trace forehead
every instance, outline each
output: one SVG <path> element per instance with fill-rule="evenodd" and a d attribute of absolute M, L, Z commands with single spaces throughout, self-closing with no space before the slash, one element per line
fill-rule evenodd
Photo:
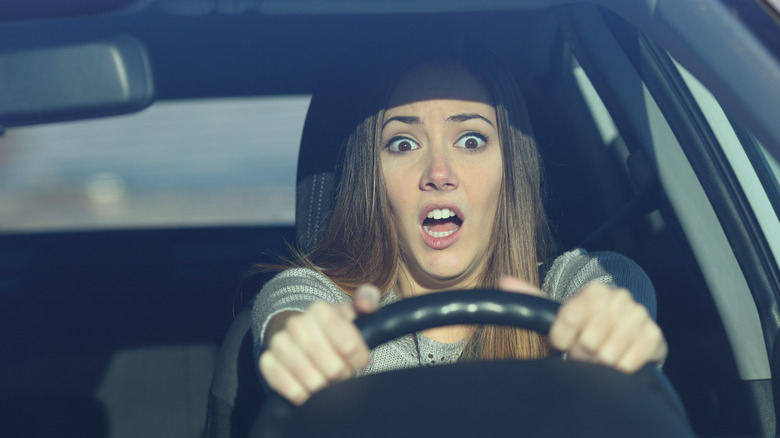
<path fill-rule="evenodd" d="M 442 62 L 433 62 L 424 64 L 413 68 L 402 76 L 391 93 L 388 108 L 392 108 L 420 101 L 445 99 L 478 102 L 493 105 L 492 98 L 485 84 L 471 71 L 457 64 Z"/>

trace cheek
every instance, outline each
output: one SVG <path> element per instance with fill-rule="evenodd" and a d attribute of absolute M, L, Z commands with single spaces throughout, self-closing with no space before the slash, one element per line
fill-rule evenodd
<path fill-rule="evenodd" d="M 385 188 L 388 204 L 395 217 L 403 216 L 404 207 L 409 201 L 411 191 L 408 186 L 409 180 L 407 171 L 405 179 L 404 174 L 406 173 L 397 167 L 383 165 L 382 169 Z"/>
<path fill-rule="evenodd" d="M 474 182 L 475 189 L 482 195 L 483 203 L 487 206 L 497 206 L 499 195 L 504 182 L 504 174 L 503 161 L 499 158 L 487 163 L 485 163 L 477 174 L 477 178 Z"/>
<path fill-rule="evenodd" d="M 487 238 L 492 235 L 496 223 L 495 219 L 498 212 L 498 205 L 500 200 L 502 188 L 504 183 L 503 166 L 498 169 L 492 167 L 490 171 L 485 173 L 485 178 L 482 183 L 484 200 L 482 208 L 485 210 L 484 222 L 487 233 Z"/>
<path fill-rule="evenodd" d="M 485 221 L 491 224 L 495 223 L 495 217 L 497 213 L 500 195 L 503 182 L 503 178 L 499 177 L 500 178 L 492 178 L 484 182 L 485 194 L 483 204 L 483 208 L 485 212 Z M 488 227 L 492 230 L 492 226 Z"/>

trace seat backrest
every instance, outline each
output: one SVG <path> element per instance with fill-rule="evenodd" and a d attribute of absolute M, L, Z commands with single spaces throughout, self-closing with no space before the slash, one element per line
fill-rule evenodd
<path fill-rule="evenodd" d="M 305 252 L 313 248 L 321 239 L 332 209 L 337 175 L 338 162 L 342 145 L 361 116 L 357 104 L 358 94 L 356 86 L 364 76 L 359 73 L 368 65 L 366 61 L 370 54 L 363 55 L 354 53 L 335 60 L 326 71 L 312 97 L 304 126 L 299 155 L 296 194 L 296 232 L 299 248 Z M 238 313 L 227 333 L 220 350 L 209 393 L 208 401 L 205 436 L 211 438 L 246 437 L 265 396 L 254 365 L 251 326 L 251 299 L 247 305 Z"/>
<path fill-rule="evenodd" d="M 363 109 L 359 102 L 362 96 L 360 90 L 365 89 L 364 79 L 369 75 L 362 74 L 373 64 L 368 61 L 376 54 L 367 50 L 349 53 L 335 60 L 323 75 L 317 90 L 313 93 L 303 130 L 297 172 L 296 203 L 296 230 L 298 245 L 305 252 L 311 250 L 321 239 L 333 208 L 335 190 L 339 161 L 343 156 L 342 146 L 355 126 L 365 115 L 361 113 Z"/>
<path fill-rule="evenodd" d="M 254 417 L 262 404 L 265 395 L 252 364 L 253 360 L 253 347 L 251 331 L 251 307 L 245 306 L 238 314 L 232 323 L 225 337 L 218 356 L 208 398 L 205 432 L 205 437 L 216 438 L 244 437 L 248 435 Z"/>

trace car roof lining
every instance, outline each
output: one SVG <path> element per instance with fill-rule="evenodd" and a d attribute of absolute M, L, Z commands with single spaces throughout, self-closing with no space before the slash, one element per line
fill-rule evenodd
<path fill-rule="evenodd" d="M 390 41 L 405 30 L 398 27 L 399 20 L 412 29 L 426 28 L 446 32 L 460 28 L 473 33 L 490 43 L 498 54 L 512 54 L 504 57 L 512 70 L 536 77 L 545 75 L 552 60 L 551 50 L 557 30 L 552 11 L 434 15 L 427 14 L 358 16 L 350 15 L 319 17 L 315 20 L 302 16 L 265 16 L 257 14 L 214 15 L 183 17 L 170 15 L 151 8 L 137 14 L 19 23 L 0 25 L 0 41 L 26 42 L 38 46 L 63 41 L 93 41 L 119 34 L 128 34 L 137 38 L 147 47 L 155 74 L 156 99 L 174 99 L 262 95 L 311 94 L 322 71 L 337 51 L 349 52 L 361 47 Z M 516 28 L 512 41 L 500 37 L 501 29 Z"/>
<path fill-rule="evenodd" d="M 576 0 L 532 0 L 521 2 L 506 0 L 487 0 L 476 2 L 421 1 L 429 11 L 436 10 L 437 14 L 423 13 L 417 2 L 359 2 L 347 1 L 313 2 L 305 0 L 283 2 L 299 9 L 286 15 L 272 15 L 271 5 L 283 4 L 274 0 L 256 2 L 191 0 L 138 0 L 119 13 L 90 22 L 89 17 L 64 20 L 29 21 L 0 27 L 0 41 L 22 41 L 42 35 L 69 35 L 96 32 L 130 33 L 148 44 L 158 74 L 157 99 L 276 94 L 307 94 L 314 88 L 317 72 L 325 66 L 335 46 L 351 49 L 368 41 L 392 37 L 400 31 L 397 24 L 436 26 L 448 33 L 462 25 L 468 30 L 475 28 L 496 46 L 498 53 L 504 45 L 516 51 L 534 51 L 546 46 L 545 20 L 535 20 L 550 15 L 561 5 L 575 6 Z M 776 102 L 780 100 L 780 75 L 775 58 L 751 32 L 735 24 L 721 3 L 713 1 L 702 15 L 695 2 L 674 0 L 593 0 L 589 2 L 612 10 L 655 40 L 710 89 L 729 112 L 742 121 L 775 158 L 780 157 L 780 125 L 774 122 Z M 204 6 L 205 14 L 173 15 L 169 9 L 176 4 Z M 510 42 L 491 36 L 506 28 L 516 29 L 516 38 Z M 222 38 L 230 38 L 239 43 L 227 48 L 214 40 L 217 31 Z M 362 14 L 336 14 L 356 8 L 358 3 L 367 11 L 381 11 Z M 730 61 L 721 53 L 727 49 L 738 61 Z M 492 21 L 515 20 L 509 28 Z M 532 68 L 538 72 L 546 66 L 543 60 Z M 199 69 L 198 80 L 188 73 L 189 69 Z M 733 47 L 732 38 L 740 41 L 740 47 Z M 41 0 L 42 9 L 52 0 Z M 266 44 L 283 40 L 285 45 Z M 175 24 L 177 32 L 173 34 L 169 31 Z M 490 21 L 480 21 L 480 17 L 489 17 Z M 194 95 L 186 90 L 198 89 Z"/>

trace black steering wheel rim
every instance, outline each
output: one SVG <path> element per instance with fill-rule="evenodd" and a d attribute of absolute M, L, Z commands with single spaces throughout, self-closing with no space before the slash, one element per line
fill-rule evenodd
<path fill-rule="evenodd" d="M 355 322 L 370 349 L 404 335 L 434 327 L 457 324 L 492 324 L 513 326 L 537 331 L 547 335 L 561 304 L 537 296 L 486 289 L 442 292 L 406 299 L 384 307 L 374 313 L 360 316 Z M 273 395 L 267 402 L 256 422 L 251 437 L 284 437 L 285 426 L 291 423 L 298 409 L 278 395 Z M 655 364 L 648 364 L 634 376 L 643 384 L 659 394 L 669 411 L 680 417 L 680 425 L 675 426 L 681 433 L 676 436 L 694 436 L 687 427 L 684 410 L 673 389 L 661 375 Z M 321 392 L 327 392 L 331 388 L 326 388 Z M 367 376 L 355 380 L 371 378 Z M 552 359 L 543 359 L 540 363 Z"/>
<path fill-rule="evenodd" d="M 404 335 L 435 327 L 458 324 L 491 324 L 513 326 L 535 331 L 547 335 L 561 304 L 544 298 L 525 294 L 507 292 L 489 289 L 475 289 L 440 292 L 409 298 L 384 307 L 371 314 L 362 315 L 355 320 L 355 324 L 371 349 Z"/>

